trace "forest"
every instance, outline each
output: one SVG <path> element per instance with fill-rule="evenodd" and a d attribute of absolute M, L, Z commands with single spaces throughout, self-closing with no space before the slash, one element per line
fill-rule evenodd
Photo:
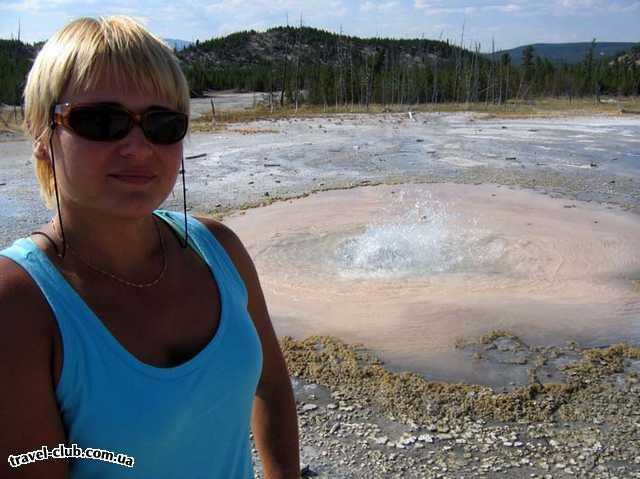
<path fill-rule="evenodd" d="M 595 39 L 581 62 L 573 63 L 554 63 L 538 55 L 532 45 L 523 49 L 521 58 L 515 61 L 507 54 L 481 53 L 479 45 L 465 45 L 463 33 L 457 44 L 448 40 L 370 38 L 363 39 L 307 27 L 275 27 L 264 32 L 247 31 L 196 43 L 176 53 L 195 97 L 200 96 L 211 90 L 228 90 L 271 92 L 274 104 L 283 106 L 304 104 L 341 106 L 378 104 L 471 103 L 481 102 L 499 104 L 512 100 L 526 100 L 545 97 L 568 97 L 631 96 L 640 95 L 640 44 L 611 57 L 598 59 L 594 53 L 596 45 Z M 30 45 L 17 40 L 0 40 L 0 103 L 19 105 L 27 73 L 34 58 L 42 44 Z"/>
<path fill-rule="evenodd" d="M 480 45 L 465 49 L 448 41 L 420 40 L 363 39 L 330 33 L 311 28 L 277 27 L 262 34 L 250 31 L 195 44 L 179 54 L 194 94 L 199 95 L 207 90 L 234 89 L 249 91 L 281 92 L 277 100 L 281 105 L 305 102 L 324 105 L 413 104 L 448 102 L 487 102 L 500 104 L 512 99 L 531 99 L 543 97 L 578 97 L 608 95 L 634 96 L 640 94 L 640 44 L 611 58 L 597 58 L 594 54 L 596 44 L 595 40 L 582 61 L 574 64 L 556 64 L 538 56 L 532 46 L 524 48 L 520 62 L 513 62 L 508 54 L 480 54 Z M 244 60 L 242 64 L 229 60 L 220 65 L 219 58 L 235 56 Z"/>
<path fill-rule="evenodd" d="M 27 44 L 15 39 L 8 40 L 0 39 L 0 103 L 15 105 L 20 104 L 26 78 L 38 48 L 42 45 L 36 46 Z"/>

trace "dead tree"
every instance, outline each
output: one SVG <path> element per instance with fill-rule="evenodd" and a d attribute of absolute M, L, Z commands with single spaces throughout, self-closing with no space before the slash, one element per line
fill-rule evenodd
<path fill-rule="evenodd" d="M 299 78 L 300 56 L 300 38 L 302 34 L 302 14 L 300 20 L 300 28 L 296 35 L 295 49 L 296 51 L 296 58 L 295 81 L 295 94 L 294 92 L 295 109 L 296 113 L 298 111 L 299 97 Z"/>
<path fill-rule="evenodd" d="M 464 34 L 466 19 L 462 27 L 461 39 L 459 48 L 456 49 L 455 72 L 454 76 L 453 93 L 453 98 L 454 102 L 458 102 L 460 97 L 458 93 L 459 87 L 459 77 L 461 76 L 463 67 L 462 63 L 464 59 L 462 54 L 464 42 Z"/>
<path fill-rule="evenodd" d="M 286 89 L 287 79 L 288 55 L 289 40 L 288 35 L 288 28 L 285 34 L 285 40 L 284 45 L 285 49 L 284 53 L 282 73 L 282 88 L 280 96 L 280 107 L 283 108 L 284 106 L 284 97 Z"/>

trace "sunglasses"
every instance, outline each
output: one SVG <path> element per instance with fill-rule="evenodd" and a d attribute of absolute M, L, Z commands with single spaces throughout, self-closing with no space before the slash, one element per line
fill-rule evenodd
<path fill-rule="evenodd" d="M 149 141 L 156 144 L 167 145 L 179 142 L 186 134 L 188 127 L 188 116 L 184 113 L 168 110 L 161 107 L 151 107 L 141 114 L 135 113 L 116 103 L 65 103 L 52 106 L 52 125 L 63 125 L 85 139 L 96 141 L 116 141 L 126 137 L 135 125 L 139 125 Z"/>

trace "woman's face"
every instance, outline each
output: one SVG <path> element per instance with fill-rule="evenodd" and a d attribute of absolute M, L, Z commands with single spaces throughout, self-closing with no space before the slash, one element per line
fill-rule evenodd
<path fill-rule="evenodd" d="M 54 131 L 53 143 L 60 200 L 64 209 L 130 218 L 148 215 L 164 201 L 174 186 L 180 165 L 183 148 L 182 141 L 171 145 L 154 144 L 146 138 L 139 125 L 134 126 L 124 139 L 113 141 L 94 141 L 85 139 L 66 127 L 58 125 Z M 132 88 L 123 89 L 114 86 L 105 81 L 90 91 L 70 95 L 65 92 L 59 103 L 86 103 L 109 102 L 118 103 L 134 113 L 142 113 L 152 106 L 176 109 L 166 99 Z"/>

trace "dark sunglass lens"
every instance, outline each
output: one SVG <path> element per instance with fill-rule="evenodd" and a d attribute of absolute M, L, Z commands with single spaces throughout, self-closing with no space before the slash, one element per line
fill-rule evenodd
<path fill-rule="evenodd" d="M 124 138 L 130 130 L 132 126 L 132 120 L 127 112 L 110 106 L 88 106 L 86 107 L 78 107 L 72 110 L 69 117 L 69 123 L 75 132 L 88 139 L 98 141 L 110 141 Z"/>
<path fill-rule="evenodd" d="M 187 115 L 179 112 L 159 111 L 153 111 L 146 114 L 142 122 L 142 126 L 145 133 L 152 142 L 160 144 L 171 144 L 179 141 L 185 136 L 188 125 L 188 120 Z"/>

